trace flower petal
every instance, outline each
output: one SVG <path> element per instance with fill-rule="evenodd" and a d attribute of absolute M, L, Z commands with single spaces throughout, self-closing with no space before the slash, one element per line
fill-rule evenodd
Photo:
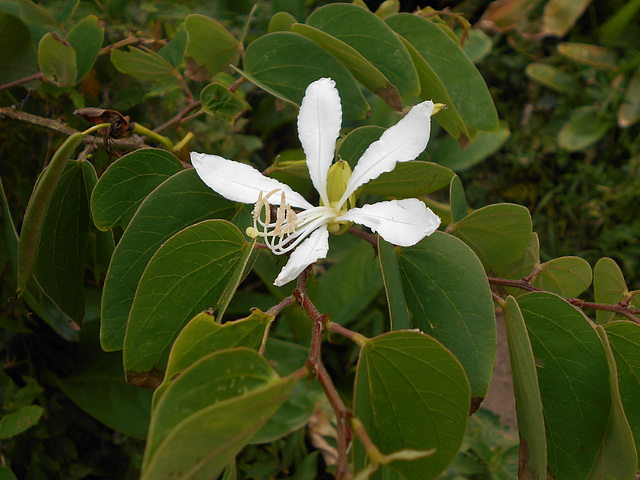
<path fill-rule="evenodd" d="M 285 193 L 286 200 L 292 207 L 308 209 L 313 207 L 303 196 L 292 190 L 289 186 L 274 179 L 265 176 L 256 169 L 248 165 L 226 159 L 220 156 L 191 152 L 191 161 L 201 179 L 214 191 L 230 200 L 254 205 L 257 201 L 260 193 L 266 194 L 274 190 L 279 189 Z M 273 205 L 279 205 L 281 200 L 280 192 L 269 197 L 269 203 Z"/>
<path fill-rule="evenodd" d="M 430 235 L 440 226 L 440 218 L 436 215 L 420 200 L 411 197 L 411 199 L 395 200 L 366 205 L 362 207 L 350 209 L 345 215 L 338 217 L 336 221 L 346 220 L 366 226 L 389 242 L 401 246 L 413 246 L 426 236 Z"/>
<path fill-rule="evenodd" d="M 430 119 L 434 109 L 433 101 L 426 101 L 413 107 L 408 114 L 395 125 L 386 130 L 378 140 L 370 145 L 359 160 L 353 171 L 345 192 L 339 202 L 337 208 L 341 207 L 349 196 L 351 195 L 362 185 L 386 172 L 390 172 L 394 169 L 397 162 L 403 162 L 413 160 L 426 148 L 430 135 Z"/>
<path fill-rule="evenodd" d="M 277 286 L 282 286 L 298 277 L 309 265 L 322 258 L 326 257 L 329 247 L 328 239 L 329 235 L 326 224 L 315 231 L 293 251 L 287 263 L 273 283 Z"/>
<path fill-rule="evenodd" d="M 336 141 L 341 127 L 342 112 L 339 94 L 335 86 L 335 82 L 329 78 L 321 78 L 308 86 L 299 111 L 298 120 L 298 134 L 307 159 L 307 164 L 312 182 L 324 204 L 329 205 L 326 188 L 328 170 L 333 160 Z"/>

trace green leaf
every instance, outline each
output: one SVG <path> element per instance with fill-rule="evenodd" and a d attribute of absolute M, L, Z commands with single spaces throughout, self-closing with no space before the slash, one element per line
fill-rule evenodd
<path fill-rule="evenodd" d="M 450 183 L 450 189 L 449 193 L 450 199 L 450 206 L 452 222 L 459 222 L 467 216 L 468 212 L 466 197 L 462 183 L 458 175 L 454 175 Z"/>
<path fill-rule="evenodd" d="M 61 28 L 60 24 L 49 11 L 30 0 L 19 0 L 16 2 L 20 7 L 20 17 L 24 19 L 26 23 L 51 26 Z"/>
<path fill-rule="evenodd" d="M 391 84 L 395 86 L 401 95 L 414 96 L 420 92 L 420 83 L 414 66 L 409 53 L 402 42 L 386 24 L 378 17 L 367 10 L 355 5 L 342 3 L 326 5 L 315 10 L 306 20 L 306 24 L 330 35 L 347 44 L 358 52 L 386 78 Z M 354 64 L 354 60 L 350 59 L 353 68 L 360 69 L 361 62 Z M 342 59 L 347 60 L 344 55 Z"/>
<path fill-rule="evenodd" d="M 536 363 L 546 428 L 549 474 L 559 480 L 586 478 L 593 467 L 605 436 L 611 404 L 611 397 L 606 354 L 596 331 L 584 315 L 564 300 L 554 294 L 543 292 L 534 292 L 520 296 L 518 301 L 527 326 Z"/>
<path fill-rule="evenodd" d="M 47 78 L 55 82 L 62 87 L 69 87 L 74 85 L 77 76 L 76 53 L 72 45 L 55 34 L 47 33 L 40 41 L 38 47 L 38 63 L 43 74 Z"/>
<path fill-rule="evenodd" d="M 527 247 L 523 255 L 517 260 L 501 266 L 498 270 L 498 275 L 503 278 L 518 280 L 528 277 L 533 273 L 535 267 L 540 265 L 540 252 L 539 241 L 537 233 L 533 232 L 530 237 Z M 517 297 L 527 292 L 517 288 L 505 287 L 505 291 L 510 295 Z"/>
<path fill-rule="evenodd" d="M 431 337 L 417 332 L 407 331 L 397 331 L 382 335 L 368 341 L 362 349 L 356 372 L 354 402 L 355 414 L 362 422 L 371 439 L 384 455 L 405 449 L 423 450 L 436 449 L 433 455 L 413 461 L 395 461 L 388 466 L 407 480 L 425 480 L 435 478 L 455 457 L 464 436 L 470 404 L 469 388 L 464 371 L 457 360 L 444 347 Z M 362 470 L 365 466 L 363 445 L 357 441 L 354 446 L 356 472 Z M 378 473 L 372 478 L 384 478 Z"/>
<path fill-rule="evenodd" d="M 182 374 L 163 398 L 152 421 L 149 438 L 153 445 L 157 445 L 155 451 L 148 447 L 143 464 L 142 480 L 153 480 L 181 478 L 207 479 L 217 478 L 255 433 L 282 404 L 298 382 L 298 377 L 293 376 L 282 379 L 272 372 L 262 357 L 249 349 L 233 349 L 215 353 L 205 357 Z M 160 426 L 175 425 L 164 438 L 158 438 Z M 183 408 L 190 410 L 190 415 L 186 416 L 179 411 Z"/>
<path fill-rule="evenodd" d="M 574 26 L 576 22 L 581 16 L 592 0 L 550 0 L 545 6 L 542 20 L 543 28 L 549 32 L 559 37 L 563 37 Z"/>
<path fill-rule="evenodd" d="M 223 84 L 215 82 L 208 85 L 201 91 L 200 98 L 202 105 L 202 110 L 207 114 L 218 117 L 228 123 L 232 123 L 236 117 L 247 110 L 246 104 L 236 95 L 228 90 Z"/>
<path fill-rule="evenodd" d="M 474 64 L 480 63 L 493 49 L 493 41 L 491 37 L 478 28 L 473 28 L 468 31 L 468 37 L 462 46 L 465 53 Z"/>
<path fill-rule="evenodd" d="M 407 304 L 402 288 L 402 281 L 397 257 L 395 247 L 381 238 L 379 238 L 378 246 L 379 252 L 379 258 L 389 311 L 390 324 L 391 330 L 396 330 L 411 329 L 411 324 Z"/>
<path fill-rule="evenodd" d="M 585 106 L 577 108 L 573 111 L 569 119 L 558 133 L 558 145 L 562 148 L 569 151 L 579 151 L 585 149 L 601 139 L 614 124 L 613 117 L 606 112 L 602 113 L 595 107 L 589 106 Z"/>
<path fill-rule="evenodd" d="M 118 70 L 133 77 L 143 81 L 155 81 L 167 79 L 174 76 L 174 67 L 163 57 L 149 49 L 143 47 L 141 48 L 129 47 L 129 51 L 115 50 L 111 53 L 111 61 Z"/>
<path fill-rule="evenodd" d="M 592 66 L 608 70 L 614 70 L 618 68 L 619 64 L 619 60 L 615 51 L 611 49 L 602 46 L 580 43 L 568 42 L 558 44 L 557 49 L 558 53 L 578 63 L 585 65 Z"/>
<path fill-rule="evenodd" d="M 442 138 L 430 148 L 427 148 L 427 152 L 431 158 L 441 165 L 457 172 L 463 171 L 483 161 L 498 152 L 507 141 L 511 133 L 506 123 L 501 123 L 498 130 L 492 132 L 480 131 L 469 145 L 463 150 L 458 142 L 453 137 L 446 137 Z"/>
<path fill-rule="evenodd" d="M 600 259 L 596 264 L 593 271 L 594 299 L 596 303 L 615 305 L 626 299 L 629 292 L 624 278 L 620 268 L 613 259 L 605 257 Z M 602 310 L 596 310 L 596 319 L 598 324 L 605 324 L 613 320 L 616 315 L 615 312 L 611 312 Z"/>
<path fill-rule="evenodd" d="M 509 296 L 505 303 L 501 305 L 504 313 L 510 363 L 513 380 L 520 440 L 520 469 L 522 478 L 541 480 L 547 480 L 547 450 L 542 406 L 534 357 L 523 316 L 517 303 L 513 297 Z"/>
<path fill-rule="evenodd" d="M 616 10 L 599 29 L 599 37 L 602 43 L 606 45 L 613 45 L 621 34 L 624 34 L 629 23 L 633 22 L 640 11 L 640 0 L 629 0 Z"/>
<path fill-rule="evenodd" d="M 128 381 L 133 384 L 158 386 L 162 380 L 158 378 L 165 369 L 171 346 L 182 329 L 193 316 L 200 311 L 216 308 L 240 265 L 243 253 L 248 246 L 239 230 L 232 224 L 224 220 L 206 220 L 183 230 L 172 237 L 160 247 L 149 262 L 140 280 L 128 321 L 124 346 L 124 365 Z"/>
<path fill-rule="evenodd" d="M 143 200 L 159 185 L 169 177 L 182 170 L 182 166 L 179 160 L 170 152 L 160 149 L 140 149 L 124 156 L 109 166 L 100 178 L 93 192 L 91 199 L 91 208 L 95 226 L 101 230 L 108 230 L 119 224 L 125 230 Z"/>
<path fill-rule="evenodd" d="M 163 383 L 156 389 L 153 400 L 154 409 L 164 392 L 183 371 L 202 357 L 219 350 L 237 347 L 246 347 L 259 351 L 263 346 L 267 329 L 274 318 L 256 309 L 246 318 L 222 324 L 216 322 L 214 317 L 208 310 L 195 316 L 180 333 L 172 346 Z"/>
<path fill-rule="evenodd" d="M 47 166 L 39 176 L 27 206 L 21 230 L 18 254 L 18 292 L 24 290 L 32 273 L 35 264 L 37 249 L 41 236 L 46 213 L 48 209 L 58 181 L 69 159 L 85 135 L 79 132 L 70 136 L 58 149 Z"/>
<path fill-rule="evenodd" d="M 268 29 L 268 33 L 278 32 L 282 31 L 287 32 L 291 31 L 291 26 L 297 22 L 294 16 L 286 12 L 277 12 L 271 19 L 269 23 Z"/>
<path fill-rule="evenodd" d="M 457 110 L 467 127 L 482 130 L 492 131 L 498 128 L 498 116 L 490 94 L 484 80 L 474 65 L 461 48 L 440 26 L 423 17 L 406 13 L 389 16 L 385 21 L 390 27 L 409 42 L 418 52 L 439 78 L 451 99 L 453 107 Z"/>
<path fill-rule="evenodd" d="M 187 55 L 193 58 L 198 65 L 206 67 L 210 74 L 214 75 L 232 61 L 235 56 L 239 53 L 241 46 L 237 40 L 220 24 L 214 20 L 203 15 L 193 14 L 187 17 L 185 21 L 185 28 L 189 35 L 189 44 L 187 50 Z"/>
<path fill-rule="evenodd" d="M 454 223 L 452 229 L 453 234 L 462 240 L 474 250 L 487 269 L 497 268 L 501 265 L 515 260 L 521 257 L 527 247 L 532 230 L 532 223 L 531 216 L 527 208 L 519 205 L 503 203 L 503 204 L 488 205 L 472 212 L 462 219 Z"/>
<path fill-rule="evenodd" d="M 187 30 L 180 30 L 171 38 L 169 42 L 157 52 L 161 56 L 175 68 L 178 68 L 181 64 L 187 49 L 189 42 L 189 35 Z"/>
<path fill-rule="evenodd" d="M 77 64 L 77 73 L 75 79 L 75 83 L 80 82 L 91 69 L 97 58 L 103 42 L 104 36 L 104 27 L 101 21 L 94 15 L 89 15 L 73 27 L 66 36 L 66 40 L 71 44 L 75 51 Z"/>
<path fill-rule="evenodd" d="M 601 325 L 595 329 L 600 336 L 607 356 L 612 401 L 611 410 L 608 420 L 607 430 L 596 462 L 589 476 L 589 480 L 600 480 L 618 478 L 635 478 L 638 462 L 636 447 L 631 429 L 626 417 L 619 390 L 618 374 L 613 352 L 604 329 Z"/>
<path fill-rule="evenodd" d="M 235 204 L 216 194 L 199 179 L 195 170 L 189 169 L 175 174 L 160 185 L 143 201 L 114 251 L 105 282 L 103 292 L 101 316 L 101 340 L 102 348 L 108 351 L 122 349 L 126 325 L 139 281 L 150 259 L 162 244 L 179 231 L 192 224 L 207 219 L 216 218 L 231 219 L 235 213 Z"/>
<path fill-rule="evenodd" d="M 45 217 L 42 229 L 34 271 L 34 276 L 44 293 L 55 303 L 57 307 L 77 324 L 81 323 L 85 308 L 84 293 L 84 269 L 91 221 L 88 200 L 91 188 L 95 185 L 96 175 L 92 165 L 85 161 L 73 161 L 68 163 L 64 172 L 58 182 Z"/>
<path fill-rule="evenodd" d="M 0 465 L 0 480 L 17 480 L 17 478 L 13 472 L 12 473 L 11 469 L 3 465 Z"/>
<path fill-rule="evenodd" d="M 13 81 L 35 74 L 38 70 L 37 55 L 27 26 L 17 17 L 8 12 L 0 11 L 0 84 L 4 85 Z"/>
<path fill-rule="evenodd" d="M 629 321 L 615 321 L 604 326 L 617 367 L 617 379 L 619 383 L 619 393 L 626 417 L 635 439 L 636 455 L 640 460 L 640 411 L 637 407 L 637 400 L 640 395 L 640 325 Z M 640 468 L 640 461 L 637 466 Z"/>
<path fill-rule="evenodd" d="M 578 85 L 570 74 L 556 67 L 550 65 L 539 63 L 532 63 L 526 66 L 525 72 L 528 77 L 537 82 L 545 86 L 561 93 L 575 94 L 578 90 Z"/>
<path fill-rule="evenodd" d="M 27 430 L 38 423 L 44 411 L 42 407 L 34 405 L 23 407 L 12 413 L 4 415 L 0 420 L 0 439 L 10 438 Z"/>
<path fill-rule="evenodd" d="M 362 193 L 369 194 L 391 196 L 397 198 L 413 198 L 425 195 L 433 192 L 449 185 L 451 180 L 455 174 L 449 168 L 430 162 L 412 161 L 398 164 L 394 170 L 383 174 L 363 186 Z"/>
<path fill-rule="evenodd" d="M 276 97 L 299 106 L 309 83 L 323 77 L 331 77 L 335 82 L 341 98 L 344 119 L 363 119 L 370 109 L 351 73 L 334 57 L 320 46 L 300 35 L 288 32 L 278 32 L 265 35 L 252 42 L 246 50 L 244 58 L 244 70 L 242 74 L 249 80 Z"/>
<path fill-rule="evenodd" d="M 404 297 L 408 308 L 411 326 L 433 336 L 454 354 L 463 365 L 470 382 L 472 397 L 484 397 L 489 385 L 495 360 L 496 331 L 493 301 L 484 269 L 471 249 L 453 236 L 437 231 L 414 246 L 405 248 L 395 247 L 402 281 Z"/>
<path fill-rule="evenodd" d="M 621 104 L 617 112 L 617 121 L 620 128 L 627 128 L 638 122 L 640 119 L 640 66 L 635 72 L 633 76 L 628 83 L 626 91 Z"/>
<path fill-rule="evenodd" d="M 540 265 L 540 271 L 531 283 L 535 286 L 543 290 L 555 293 L 566 298 L 573 298 L 577 297 L 591 285 L 592 273 L 589 263 L 580 257 L 568 256 L 553 259 Z"/>
<path fill-rule="evenodd" d="M 4 247 L 11 267 L 13 284 L 8 288 L 14 288 L 17 283 L 18 259 L 18 249 L 19 239 L 11 213 L 1 178 L 0 179 L 0 198 L 2 225 L 2 238 Z"/>
<path fill-rule="evenodd" d="M 373 65 L 359 52 L 348 44 L 343 41 L 316 28 L 302 24 L 296 24 L 292 26 L 292 31 L 304 36 L 318 44 L 342 62 L 349 70 L 355 78 L 367 88 L 385 100 L 394 110 L 402 112 L 402 100 L 397 88 Z"/>
<path fill-rule="evenodd" d="M 347 134 L 340 142 L 337 148 L 336 157 L 340 160 L 345 160 L 353 170 L 361 157 L 368 147 L 374 142 L 378 140 L 385 130 L 384 128 L 376 125 L 368 125 L 356 128 Z"/>

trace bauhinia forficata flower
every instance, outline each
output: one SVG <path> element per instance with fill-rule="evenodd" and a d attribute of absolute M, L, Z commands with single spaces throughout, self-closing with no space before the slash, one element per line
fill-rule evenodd
<path fill-rule="evenodd" d="M 294 279 L 313 262 L 326 257 L 329 246 L 329 233 L 343 233 L 354 223 L 366 226 L 389 242 L 401 246 L 412 246 L 438 229 L 441 220 L 420 200 L 416 198 L 386 201 L 355 207 L 356 191 L 364 184 L 395 168 L 396 163 L 414 160 L 426 147 L 430 134 L 430 119 L 435 107 L 433 101 L 426 101 L 413 107 L 404 118 L 384 132 L 380 138 L 366 149 L 352 172 L 346 161 L 333 162 L 335 146 L 341 128 L 342 112 L 340 99 L 334 80 L 323 78 L 310 84 L 305 93 L 298 116 L 298 130 L 311 180 L 319 195 L 319 206 L 314 206 L 284 183 L 265 176 L 251 166 L 213 155 L 191 152 L 191 161 L 201 179 L 213 190 L 230 200 L 255 205 L 253 212 L 253 225 L 246 229 L 247 235 L 254 238 L 261 237 L 274 254 L 280 255 L 292 252 L 288 261 L 274 282 L 279 287 Z M 273 213 L 270 206 L 279 207 Z"/>

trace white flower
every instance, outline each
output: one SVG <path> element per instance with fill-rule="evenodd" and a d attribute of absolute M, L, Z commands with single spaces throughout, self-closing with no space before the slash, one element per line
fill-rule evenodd
<path fill-rule="evenodd" d="M 386 201 L 354 208 L 356 190 L 364 184 L 393 169 L 397 163 L 415 159 L 426 147 L 430 134 L 430 118 L 434 110 L 433 102 L 427 101 L 413 107 L 407 115 L 367 148 L 348 179 L 349 168 L 346 162 L 334 164 L 331 176 L 335 145 L 340 132 L 342 115 L 340 99 L 334 80 L 324 78 L 309 84 L 299 111 L 298 124 L 299 137 L 304 150 L 311 180 L 320 197 L 320 206 L 314 206 L 287 185 L 263 175 L 253 167 L 217 156 L 191 152 L 191 161 L 201 179 L 212 189 L 230 200 L 255 205 L 253 213 L 254 225 L 246 230 L 251 237 L 262 237 L 274 254 L 293 253 L 273 284 L 280 286 L 294 279 L 313 262 L 326 257 L 329 246 L 329 233 L 345 231 L 352 222 L 366 226 L 391 243 L 401 246 L 411 246 L 436 230 L 441 220 L 419 199 L 407 199 Z M 272 214 L 270 205 L 279 206 L 276 212 Z"/>

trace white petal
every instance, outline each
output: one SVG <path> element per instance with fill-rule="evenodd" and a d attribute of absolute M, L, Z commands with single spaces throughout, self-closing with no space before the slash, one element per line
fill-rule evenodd
<path fill-rule="evenodd" d="M 430 135 L 430 121 L 434 106 L 433 101 L 427 101 L 413 107 L 408 114 L 395 125 L 386 130 L 378 140 L 370 145 L 359 160 L 353 171 L 345 192 L 338 204 L 339 209 L 346 199 L 362 185 L 386 172 L 390 172 L 394 169 L 397 162 L 403 162 L 413 160 L 426 148 Z"/>
<path fill-rule="evenodd" d="M 275 280 L 274 285 L 281 286 L 297 278 L 309 265 L 322 258 L 326 257 L 329 247 L 328 239 L 329 235 L 326 225 L 323 225 L 314 232 L 294 250 L 285 266 Z"/>
<path fill-rule="evenodd" d="M 328 78 L 322 78 L 312 83 L 308 86 L 299 111 L 298 120 L 298 134 L 307 159 L 307 164 L 312 182 L 319 194 L 325 205 L 329 204 L 326 191 L 327 175 L 328 170 L 333 160 L 336 141 L 341 127 L 342 112 L 340 98 L 334 81 Z"/>
<path fill-rule="evenodd" d="M 430 235 L 440 226 L 440 218 L 436 215 L 420 200 L 411 197 L 411 199 L 395 200 L 366 205 L 360 208 L 351 209 L 344 215 L 336 219 L 337 221 L 346 220 L 366 226 L 389 242 L 401 246 L 413 246 L 426 236 Z"/>
<path fill-rule="evenodd" d="M 256 204 L 260 192 L 266 194 L 274 190 L 279 189 L 285 193 L 286 200 L 292 207 L 308 209 L 313 207 L 303 196 L 292 190 L 289 186 L 274 179 L 265 176 L 256 169 L 248 165 L 226 159 L 220 156 L 191 152 L 191 161 L 201 179 L 214 191 L 230 200 L 243 203 Z M 268 199 L 271 205 L 280 205 L 281 195 L 279 191 Z"/>

